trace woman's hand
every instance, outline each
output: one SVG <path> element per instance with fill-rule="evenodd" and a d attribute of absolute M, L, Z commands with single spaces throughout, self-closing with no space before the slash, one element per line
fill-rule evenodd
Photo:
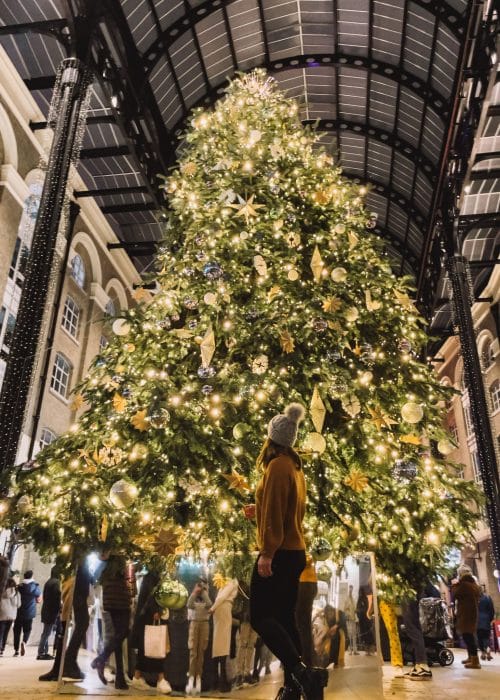
<path fill-rule="evenodd" d="M 161 616 L 159 612 L 155 612 L 153 615 L 153 620 L 155 621 L 159 621 L 161 620 Z"/>
<path fill-rule="evenodd" d="M 272 557 L 265 556 L 260 554 L 257 565 L 258 573 L 262 578 L 267 578 L 273 575 L 272 568 Z"/>

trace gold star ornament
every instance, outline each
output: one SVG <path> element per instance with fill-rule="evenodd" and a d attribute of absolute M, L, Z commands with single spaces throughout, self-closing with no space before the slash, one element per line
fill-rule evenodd
<path fill-rule="evenodd" d="M 240 474 L 233 470 L 230 474 L 224 474 L 223 476 L 226 480 L 230 489 L 234 489 L 240 493 L 243 493 L 250 490 L 249 484 L 244 476 Z"/>
<path fill-rule="evenodd" d="M 385 428 L 391 429 L 391 425 L 396 425 L 397 421 L 394 420 L 378 406 L 373 409 L 368 406 L 368 411 L 371 417 L 371 421 L 376 427 L 379 431 Z"/>
<path fill-rule="evenodd" d="M 179 539 L 178 535 L 173 528 L 161 528 L 160 530 L 154 539 L 153 546 L 154 551 L 160 556 L 165 557 L 175 553 L 179 545 Z"/>
<path fill-rule="evenodd" d="M 257 217 L 258 215 L 257 209 L 264 207 L 266 205 L 254 203 L 255 195 L 251 195 L 247 200 L 243 199 L 241 196 L 237 195 L 238 203 L 228 205 L 232 208 L 236 209 L 236 216 L 240 216 L 245 218 L 245 219 L 248 224 L 249 219 L 253 217 Z"/>

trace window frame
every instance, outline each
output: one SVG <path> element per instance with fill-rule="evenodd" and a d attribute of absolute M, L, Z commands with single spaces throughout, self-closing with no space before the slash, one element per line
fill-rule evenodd
<path fill-rule="evenodd" d="M 492 383 L 489 388 L 489 392 L 491 404 L 492 413 L 495 414 L 500 410 L 500 379 L 495 379 Z"/>
<path fill-rule="evenodd" d="M 66 297 L 63 309 L 61 321 L 61 326 L 75 341 L 78 337 L 80 324 L 81 308 L 72 296 L 68 294 Z"/>
<path fill-rule="evenodd" d="M 66 401 L 69 394 L 73 368 L 72 364 L 64 354 L 60 352 L 56 352 L 52 369 L 50 385 L 51 391 L 60 398 Z M 62 387 L 64 391 L 60 391 Z"/>
<path fill-rule="evenodd" d="M 41 429 L 40 434 L 38 441 L 38 444 L 41 449 L 49 445 L 57 439 L 57 434 L 53 432 L 50 428 L 44 427 Z M 43 440 L 45 434 L 49 434 L 53 437 L 49 440 Z"/>
<path fill-rule="evenodd" d="M 82 257 L 79 253 L 75 253 L 72 258 L 70 264 L 70 275 L 71 277 L 80 289 L 85 290 L 86 276 L 86 268 L 85 263 Z"/>

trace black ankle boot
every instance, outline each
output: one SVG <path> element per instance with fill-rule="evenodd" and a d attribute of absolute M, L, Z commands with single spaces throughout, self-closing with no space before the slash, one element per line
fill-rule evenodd
<path fill-rule="evenodd" d="M 298 686 L 285 685 L 280 688 L 277 695 L 275 700 L 300 700 L 301 696 L 301 692 Z"/>
<path fill-rule="evenodd" d="M 306 700 L 323 700 L 324 694 L 324 689 L 328 683 L 328 671 L 323 668 L 307 666 L 301 662 L 292 670 L 292 677 Z"/>
<path fill-rule="evenodd" d="M 115 681 L 114 685 L 115 689 L 124 690 L 128 690 L 129 687 L 127 683 L 124 675 L 117 675 L 115 679 Z"/>

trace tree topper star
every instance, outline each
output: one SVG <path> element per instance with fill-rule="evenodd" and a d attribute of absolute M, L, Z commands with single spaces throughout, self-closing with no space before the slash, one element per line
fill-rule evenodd
<path fill-rule="evenodd" d="M 262 204 L 258 204 L 254 203 L 255 195 L 251 195 L 247 200 L 243 199 L 240 195 L 237 195 L 238 200 L 238 204 L 230 204 L 229 206 L 237 210 L 236 216 L 244 216 L 247 223 L 249 218 L 258 216 L 257 209 L 266 206 Z"/>

